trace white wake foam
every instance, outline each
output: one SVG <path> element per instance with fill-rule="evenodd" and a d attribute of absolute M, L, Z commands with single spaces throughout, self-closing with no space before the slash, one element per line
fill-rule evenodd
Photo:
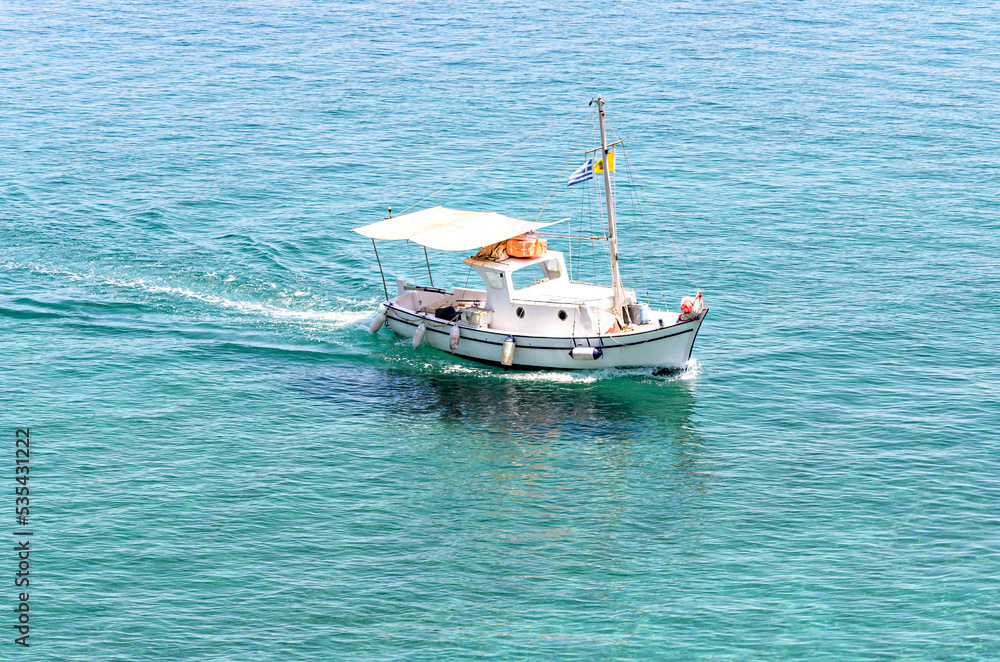
<path fill-rule="evenodd" d="M 246 315 L 256 315 L 275 319 L 320 322 L 338 327 L 361 322 L 366 319 L 374 317 L 369 310 L 354 311 L 334 310 L 308 310 L 294 309 L 251 300 L 235 300 L 224 296 L 195 291 L 190 288 L 150 283 L 142 279 L 125 280 L 113 279 L 105 279 L 101 284 L 127 288 L 136 288 L 149 293 L 174 295 L 226 309 L 230 309 Z M 375 306 L 376 300 L 369 302 L 350 302 L 356 305 Z"/>

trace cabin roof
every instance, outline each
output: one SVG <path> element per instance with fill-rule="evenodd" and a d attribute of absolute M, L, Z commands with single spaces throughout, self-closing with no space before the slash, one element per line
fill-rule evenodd
<path fill-rule="evenodd" d="M 544 255 L 528 258 L 520 258 L 508 256 L 500 260 L 478 260 L 473 257 L 469 257 L 462 260 L 465 264 L 495 271 L 509 273 L 536 263 L 542 263 L 554 259 L 558 259 L 562 262 L 563 254 L 558 251 L 548 250 Z"/>
<path fill-rule="evenodd" d="M 466 251 L 483 247 L 566 220 L 550 222 L 532 222 L 513 218 L 494 212 L 459 210 L 439 206 L 387 219 L 358 228 L 351 231 L 373 239 L 386 240 L 409 240 L 432 249 L 448 251 Z"/>

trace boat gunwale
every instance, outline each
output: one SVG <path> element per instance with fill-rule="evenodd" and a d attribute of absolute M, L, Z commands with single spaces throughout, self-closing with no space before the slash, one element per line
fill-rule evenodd
<path fill-rule="evenodd" d="M 613 335 L 589 336 L 551 336 L 509 332 L 480 328 L 438 318 L 429 313 L 412 311 L 385 301 L 382 305 L 387 308 L 387 319 L 418 327 L 419 323 L 389 315 L 389 311 L 408 315 L 440 326 L 449 330 L 443 330 L 428 324 L 424 327 L 428 330 L 448 336 L 452 326 L 479 332 L 500 338 L 513 337 L 516 341 L 518 337 L 535 340 L 587 342 L 583 346 L 598 347 L 606 349 L 639 345 L 693 332 L 697 333 L 710 308 L 706 307 L 698 318 L 648 330 L 631 331 Z M 654 334 L 692 323 L 688 328 L 671 333 L 641 340 L 637 342 L 619 342 L 617 338 L 625 337 L 634 338 L 641 335 Z M 465 336 L 463 340 L 501 346 L 504 342 Z M 551 347 L 530 345 L 523 348 L 529 349 L 565 351 L 571 347 Z M 612 342 L 604 342 L 608 338 Z"/>

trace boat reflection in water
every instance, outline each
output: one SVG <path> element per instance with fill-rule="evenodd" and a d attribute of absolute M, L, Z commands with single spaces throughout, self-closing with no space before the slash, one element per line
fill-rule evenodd
<path fill-rule="evenodd" d="M 396 368 L 357 365 L 336 368 L 302 379 L 297 386 L 311 396 L 343 409 L 344 418 L 363 417 L 371 427 L 371 444 L 404 444 L 410 448 L 423 447 L 429 453 L 428 462 L 437 453 L 426 446 L 446 447 L 449 453 L 525 454 L 558 457 L 562 452 L 605 459 L 625 470 L 635 452 L 639 462 L 645 453 L 669 461 L 670 472 L 691 468 L 690 479 L 702 475 L 695 467 L 704 445 L 691 419 L 695 404 L 695 381 L 678 372 L 657 375 L 650 372 L 613 371 L 581 376 L 567 373 L 503 373 L 489 369 L 471 368 L 468 373 L 455 373 L 450 366 L 408 365 Z"/>
<path fill-rule="evenodd" d="M 348 433 L 325 445 L 318 461 L 336 465 L 337 475 L 351 478 L 329 488 L 347 503 L 330 522 L 353 535 L 356 556 L 374 565 L 391 565 L 416 594 L 451 596 L 450 610 L 457 614 L 478 614 L 480 619 L 497 619 L 514 600 L 520 609 L 547 611 L 555 601 L 612 614 L 634 611 L 646 591 L 620 570 L 631 562 L 662 567 L 691 562 L 704 548 L 704 521 L 713 516 L 712 470 L 717 462 L 699 434 L 693 416 L 696 404 L 694 380 L 635 375 L 579 381 L 554 373 L 516 375 L 483 370 L 474 374 L 451 374 L 412 364 L 401 369 L 359 365 L 312 373 L 297 385 L 321 407 L 332 406 Z M 382 599 L 391 604 L 398 594 L 387 589 Z"/>

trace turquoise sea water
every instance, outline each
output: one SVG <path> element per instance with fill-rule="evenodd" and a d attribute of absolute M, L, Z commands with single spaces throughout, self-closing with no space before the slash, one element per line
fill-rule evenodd
<path fill-rule="evenodd" d="M 5 542 L 0 572 L 2 659 L 63 660 L 615 659 L 628 660 L 1000 660 L 1000 263 L 1000 40 L 996 7 L 967 4 L 688 2 L 650 3 L 330 3 L 288 2 L 6 2 L 0 5 L 0 342 L 6 494 L 12 500 L 14 428 L 31 426 L 32 530 L 31 651 L 13 646 L 14 556 Z M 369 243 L 347 231 L 419 200 L 572 111 L 580 116 L 427 202 L 535 217 L 598 93 L 712 310 L 684 373 L 517 374 L 461 363 L 366 329 L 383 293 Z M 649 226 L 671 307 L 694 290 L 658 222 Z M 403 248 L 385 246 L 388 274 L 423 280 Z M 559 186 L 544 214 L 579 217 L 580 198 Z M 440 281 L 461 283 L 467 272 L 433 253 Z M 642 279 L 634 260 L 625 269 L 626 284 Z M 15 528 L 8 503 L 2 530 Z"/>

